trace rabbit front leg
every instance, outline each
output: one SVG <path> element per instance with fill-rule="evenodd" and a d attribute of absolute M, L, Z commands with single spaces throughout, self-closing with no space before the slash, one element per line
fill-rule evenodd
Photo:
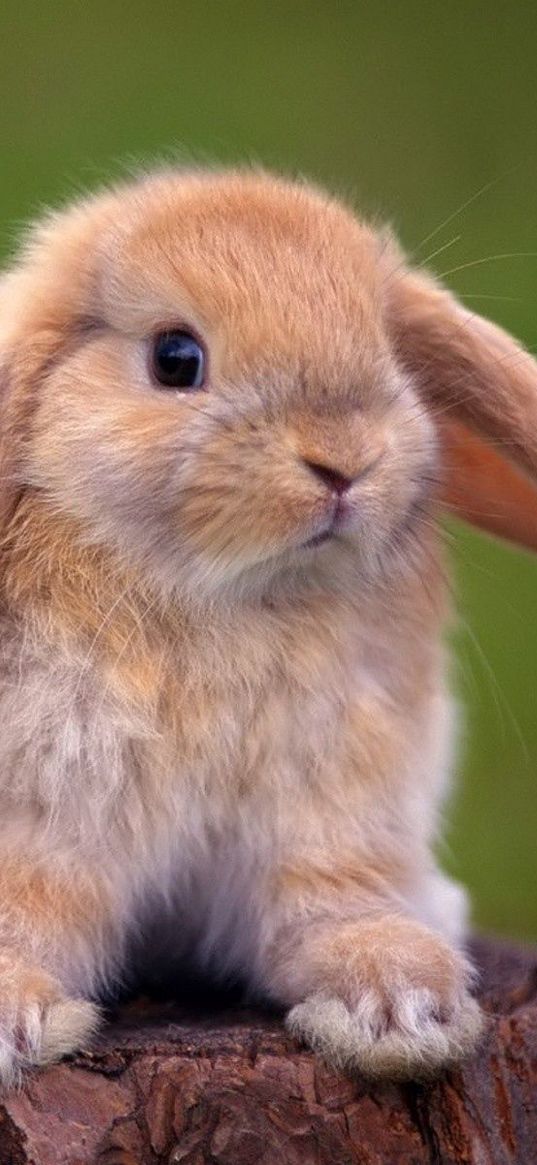
<path fill-rule="evenodd" d="M 265 981 L 271 995 L 290 1008 L 287 1019 L 288 1029 L 336 1067 L 359 1070 L 373 1077 L 416 1078 L 431 1076 L 473 1050 L 482 1028 L 482 1014 L 470 991 L 473 975 L 469 962 L 439 934 L 402 911 L 396 901 L 365 894 L 361 909 L 359 886 L 351 907 L 348 893 L 338 895 L 337 887 L 348 881 L 348 872 L 333 865 L 330 877 L 333 893 L 327 895 L 325 885 L 315 906 L 295 884 L 281 904 L 285 920 L 265 948 Z M 317 875 L 313 869 L 307 879 L 311 887 Z"/>
<path fill-rule="evenodd" d="M 41 859 L 25 857 L 0 861 L 0 1084 L 5 1087 L 17 1084 L 25 1068 L 53 1062 L 86 1044 L 99 1023 L 99 1009 L 91 1000 L 102 977 L 107 948 L 111 946 L 113 930 L 109 897 L 96 874 L 80 868 L 53 869 Z"/>

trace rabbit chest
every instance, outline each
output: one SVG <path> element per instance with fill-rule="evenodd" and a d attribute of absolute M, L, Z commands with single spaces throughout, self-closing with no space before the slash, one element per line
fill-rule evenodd
<path fill-rule="evenodd" d="M 111 658 L 96 652 L 73 660 L 47 646 L 40 650 L 5 638 L 1 702 L 3 795 L 17 808 L 39 805 L 50 820 L 64 822 L 67 835 L 86 836 L 90 844 L 114 832 L 136 838 L 149 848 L 190 850 L 192 837 L 206 830 L 226 838 L 240 823 L 262 821 L 264 829 L 291 820 L 312 798 L 325 801 L 324 821 L 330 819 L 330 806 L 348 802 L 350 820 L 367 817 L 367 802 L 385 800 L 393 813 L 405 816 L 410 790 L 436 787 L 446 732 L 438 727 L 446 718 L 441 653 L 411 637 L 394 618 L 392 643 L 381 628 L 363 626 L 354 610 L 331 603 L 287 612 L 285 620 L 269 611 L 223 620 L 200 633 L 186 634 L 153 650 L 135 647 Z"/>

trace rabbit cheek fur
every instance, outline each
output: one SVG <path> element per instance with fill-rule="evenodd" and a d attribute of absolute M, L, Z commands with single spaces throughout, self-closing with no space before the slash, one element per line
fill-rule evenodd
<path fill-rule="evenodd" d="M 174 949 L 220 976 L 240 974 L 251 990 L 289 1009 L 288 1027 L 333 1063 L 378 1075 L 407 1076 L 432 1074 L 474 1047 L 482 1021 L 470 993 L 472 971 L 462 952 L 465 895 L 436 869 L 430 850 L 450 765 L 453 716 L 445 688 L 441 632 L 448 611 L 433 514 L 439 436 L 398 356 L 387 318 L 390 285 L 400 258 L 341 206 L 309 188 L 254 174 L 157 175 L 65 211 L 38 228 L 3 285 L 0 307 L 3 400 L 0 914 L 0 1075 L 10 1084 L 27 1064 L 46 1063 L 86 1042 L 98 1022 L 97 998 L 122 979 L 129 940 L 158 909 L 169 918 Z M 150 336 L 174 325 L 196 330 L 208 345 L 208 391 L 170 394 L 150 380 Z M 332 489 L 310 466 L 334 468 L 353 483 L 336 536 L 314 543 L 333 517 Z"/>

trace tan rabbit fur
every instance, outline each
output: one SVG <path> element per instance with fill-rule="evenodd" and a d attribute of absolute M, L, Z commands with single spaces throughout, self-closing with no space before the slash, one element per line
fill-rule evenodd
<path fill-rule="evenodd" d="M 463 420 L 521 442 L 519 460 L 534 472 L 537 404 L 535 365 L 501 333 L 464 313 L 446 291 L 408 270 L 392 241 L 313 188 L 252 172 L 180 173 L 157 173 L 88 199 L 38 225 L 0 288 L 0 349 L 2 393 L 0 764 L 0 1076 L 9 1085 L 27 1064 L 45 1063 L 84 1043 L 98 1023 L 98 997 L 124 976 L 127 946 L 152 916 L 173 917 L 173 948 L 217 976 L 239 975 L 251 991 L 289 1008 L 289 1028 L 334 1063 L 380 1075 L 427 1075 L 472 1050 L 482 1026 L 471 992 L 472 971 L 464 955 L 465 895 L 439 872 L 431 853 L 451 762 L 453 722 L 441 636 L 449 612 L 436 516 L 444 468 L 442 404 L 454 400 Z M 198 390 L 170 391 L 150 371 L 153 336 L 175 327 L 197 335 L 207 350 L 206 381 Z M 512 388 L 494 373 L 494 352 L 482 326 L 515 353 Z M 347 478 L 345 500 L 318 467 Z"/>

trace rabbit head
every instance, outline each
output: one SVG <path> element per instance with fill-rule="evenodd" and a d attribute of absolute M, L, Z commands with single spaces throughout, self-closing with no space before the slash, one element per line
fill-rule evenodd
<path fill-rule="evenodd" d="M 468 455 L 467 428 L 508 441 L 514 459 L 532 474 L 537 468 L 537 425 L 532 440 L 526 433 L 537 411 L 537 375 L 533 361 L 499 330 L 463 310 L 446 290 L 407 269 L 391 239 L 362 224 L 342 205 L 310 187 L 255 173 L 169 173 L 147 177 L 54 215 L 34 230 L 17 264 L 4 278 L 0 299 L 0 350 L 2 363 L 3 525 L 12 524 L 28 496 L 44 501 L 50 513 L 61 514 L 84 543 L 105 545 L 162 589 L 200 599 L 319 578 L 365 586 L 417 565 L 420 549 L 430 538 L 430 514 L 441 484 L 447 503 L 479 522 L 478 480 L 490 486 L 489 460 L 496 469 L 501 457 L 476 437 L 478 456 Z M 521 497 L 533 515 L 533 487 L 502 462 L 503 500 Z M 513 532 L 511 517 L 521 506 L 510 500 L 500 532 Z M 531 543 L 535 531 L 531 515 L 521 540 Z"/>

